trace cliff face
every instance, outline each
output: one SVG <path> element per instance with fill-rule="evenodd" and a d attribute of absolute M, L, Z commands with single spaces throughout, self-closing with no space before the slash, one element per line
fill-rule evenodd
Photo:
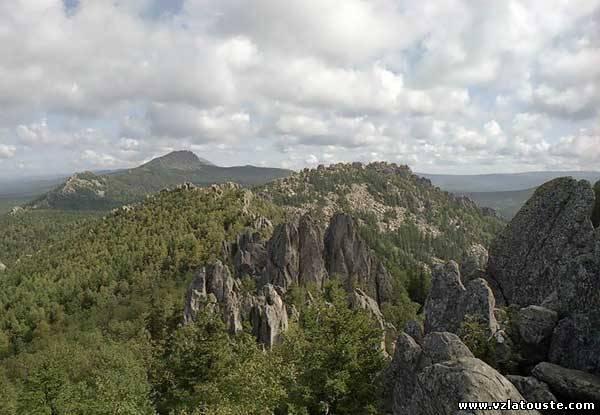
<path fill-rule="evenodd" d="M 333 277 L 338 278 L 349 293 L 349 303 L 358 308 L 366 309 L 384 326 L 379 306 L 391 297 L 391 276 L 359 235 L 356 221 L 346 213 L 333 216 L 324 236 L 311 216 L 305 215 L 297 220 L 280 224 L 272 230 L 272 236 L 266 241 L 256 229 L 273 226 L 265 218 L 257 218 L 254 229 L 249 229 L 238 236 L 234 242 L 226 244 L 223 248 L 223 258 L 201 269 L 188 289 L 185 306 L 184 321 L 191 322 L 203 306 L 219 312 L 233 334 L 242 329 L 243 321 L 248 321 L 252 326 L 252 330 L 259 341 L 270 347 L 279 341 L 281 333 L 287 328 L 288 310 L 282 298 L 287 291 L 294 286 L 312 286 L 320 289 L 326 280 Z M 250 278 L 258 285 L 255 293 L 243 293 L 241 278 Z M 352 301 L 358 297 L 362 301 Z"/>

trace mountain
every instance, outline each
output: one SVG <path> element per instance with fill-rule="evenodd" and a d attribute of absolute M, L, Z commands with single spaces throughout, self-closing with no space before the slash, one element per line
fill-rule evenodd
<path fill-rule="evenodd" d="M 543 172 L 530 172 L 507 174 L 460 175 L 452 175 L 417 173 L 417 174 L 431 180 L 433 184 L 447 191 L 457 193 L 488 192 L 502 192 L 522 190 L 534 188 L 539 186 L 546 182 L 559 177 L 572 177 L 576 179 L 584 179 L 593 183 L 600 179 L 600 172 L 594 171 L 545 171 Z"/>
<path fill-rule="evenodd" d="M 475 246 L 487 245 L 505 224 L 467 199 L 444 192 L 406 167 L 385 163 L 355 163 L 308 169 L 249 190 L 230 183 L 202 188 L 187 184 L 152 194 L 136 205 L 127 206 L 60 226 L 51 218 L 52 229 L 44 233 L 28 232 L 31 215 L 64 212 L 37 210 L 10 215 L 11 220 L 23 222 L 9 233 L 0 233 L 1 245 L 11 255 L 0 280 L 0 405 L 16 408 L 5 413 L 79 413 L 92 406 L 99 413 L 113 413 L 123 404 L 137 413 L 209 413 L 278 413 L 322 413 L 324 400 L 335 414 L 373 413 L 379 399 L 378 380 L 389 343 L 417 313 L 427 297 L 430 271 L 437 262 L 461 258 Z M 83 190 L 92 198 L 123 173 L 96 175 L 85 173 L 63 185 L 66 194 Z M 141 176 L 161 170 L 184 171 L 171 166 L 190 168 L 190 161 L 177 158 L 134 169 Z M 39 385 L 48 385 L 48 392 L 41 398 Z M 43 240 L 34 245 L 28 238 Z"/>
<path fill-rule="evenodd" d="M 103 211 L 141 200 L 146 196 L 167 187 L 172 187 L 188 182 L 198 185 L 208 185 L 232 181 L 247 186 L 261 184 L 271 180 L 289 175 L 291 171 L 280 169 L 249 166 L 224 167 L 216 166 L 188 151 L 176 151 L 157 158 L 136 168 L 100 174 L 89 172 L 78 173 L 70 177 L 61 185 L 27 205 L 33 208 L 51 208 L 71 210 L 92 210 Z"/>
<path fill-rule="evenodd" d="M 570 177 L 587 180 L 593 184 L 600 179 L 600 172 L 570 171 L 551 171 L 547 172 L 538 172 L 507 174 L 470 175 L 448 175 L 418 174 L 431 180 L 433 184 L 447 191 L 470 198 L 480 206 L 493 209 L 506 220 L 510 220 L 533 194 L 536 188 L 546 182 L 559 177 Z"/>

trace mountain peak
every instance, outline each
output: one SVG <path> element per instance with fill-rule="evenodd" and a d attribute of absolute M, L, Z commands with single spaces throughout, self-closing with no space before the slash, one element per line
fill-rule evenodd
<path fill-rule="evenodd" d="M 186 170 L 194 170 L 204 166 L 212 166 L 213 164 L 207 160 L 201 158 L 191 151 L 185 150 L 181 150 L 177 151 L 173 151 L 163 156 L 155 158 L 149 162 L 143 165 L 143 167 L 159 167 L 171 169 Z"/>

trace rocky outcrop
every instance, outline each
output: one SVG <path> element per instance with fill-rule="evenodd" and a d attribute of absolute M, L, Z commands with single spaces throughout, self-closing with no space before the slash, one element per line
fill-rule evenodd
<path fill-rule="evenodd" d="M 536 411 L 484 411 L 472 410 L 458 411 L 458 402 L 494 402 L 510 400 L 517 402 L 524 398 L 510 382 L 494 369 L 475 357 L 456 335 L 449 333 L 435 333 L 426 335 L 422 347 L 404 332 L 398 337 L 394 358 L 386 373 L 385 385 L 387 397 L 387 410 L 396 415 L 413 415 L 496 414 L 536 414 Z"/>
<path fill-rule="evenodd" d="M 267 244 L 267 261 L 265 275 L 265 281 L 286 289 L 293 285 L 299 285 L 314 284 L 320 289 L 327 276 L 323 256 L 323 239 L 320 230 L 309 215 L 303 215 L 298 222 L 291 222 L 282 224 L 276 227 L 272 237 Z"/>
<path fill-rule="evenodd" d="M 350 215 L 340 213 L 333 216 L 325 236 L 324 253 L 326 268 L 330 276 L 336 276 L 341 278 L 345 287 L 350 290 L 355 287 L 359 287 L 363 289 L 380 304 L 391 299 L 392 293 L 391 277 L 383 264 L 375 257 L 359 234 L 357 225 Z"/>
<path fill-rule="evenodd" d="M 542 362 L 533 369 L 532 375 L 541 381 L 547 383 L 552 391 L 561 399 L 568 401 L 593 402 L 600 403 L 600 377 L 581 371 L 566 368 L 550 363 Z"/>
<path fill-rule="evenodd" d="M 461 262 L 461 274 L 464 281 L 468 281 L 477 278 L 482 278 L 485 276 L 488 260 L 488 250 L 480 244 L 474 244 L 466 252 Z"/>
<path fill-rule="evenodd" d="M 443 265 L 436 266 L 433 272 L 431 289 L 424 306 L 425 323 L 424 327 L 425 333 L 440 331 L 445 331 L 457 333 L 466 317 L 471 316 L 488 327 L 490 335 L 496 332 L 498 327 L 494 313 L 495 301 L 491 290 L 485 281 L 480 278 L 474 279 L 463 285 L 458 265 L 453 260 Z"/>
<path fill-rule="evenodd" d="M 251 276 L 261 275 L 265 270 L 267 259 L 267 253 L 265 247 L 265 243 L 258 232 L 248 230 L 237 236 L 233 249 L 233 262 L 237 275 L 241 277 L 246 275 Z"/>
<path fill-rule="evenodd" d="M 269 348 L 276 344 L 280 343 L 282 339 L 282 333 L 286 331 L 288 327 L 288 317 L 287 310 L 282 298 L 273 285 L 267 284 L 262 289 L 260 295 L 255 298 L 250 315 L 253 333 L 260 342 Z"/>
<path fill-rule="evenodd" d="M 202 268 L 198 273 L 192 282 L 187 292 L 184 311 L 184 322 L 189 323 L 195 320 L 197 313 L 204 307 L 210 304 L 210 309 L 219 311 L 229 330 L 233 333 L 237 333 L 242 330 L 241 303 L 239 296 L 240 281 L 232 277 L 228 267 L 224 265 L 221 261 L 216 261 L 215 263 Z"/>
<path fill-rule="evenodd" d="M 492 244 L 489 257 L 488 270 L 491 278 L 496 281 L 507 303 L 523 306 L 540 305 L 547 299 L 554 295 L 557 299 L 556 307 L 561 311 L 568 311 L 568 299 L 556 294 L 563 282 L 569 285 L 582 285 L 585 281 L 576 281 L 579 276 L 568 272 L 569 264 L 579 257 L 592 255 L 594 251 L 594 230 L 591 220 L 591 214 L 594 203 L 594 193 L 588 181 L 577 181 L 571 178 L 559 178 L 540 186 L 507 227 Z M 591 285 L 584 288 L 589 289 L 598 288 L 595 281 L 588 281 Z"/>
<path fill-rule="evenodd" d="M 515 304 L 521 307 L 542 306 L 557 313 L 561 320 L 553 331 L 548 360 L 570 368 L 600 373 L 600 299 L 600 229 L 595 229 L 592 220 L 593 212 L 600 200 L 595 202 L 594 192 L 587 181 L 577 181 L 571 178 L 559 178 L 542 185 L 491 246 L 488 267 L 489 278 L 496 285 L 508 304 Z M 555 317 L 548 312 L 540 313 L 539 309 L 527 308 L 529 315 L 523 317 L 543 318 L 537 322 L 529 321 L 528 326 L 523 326 L 521 335 L 526 342 L 533 342 L 529 335 L 547 337 Z M 539 322 L 545 326 L 535 328 Z"/>
<path fill-rule="evenodd" d="M 512 383 L 528 402 L 548 402 L 553 401 L 557 402 L 558 400 L 550 390 L 547 384 L 533 377 L 529 376 L 528 377 L 513 375 L 507 375 L 506 378 Z"/>

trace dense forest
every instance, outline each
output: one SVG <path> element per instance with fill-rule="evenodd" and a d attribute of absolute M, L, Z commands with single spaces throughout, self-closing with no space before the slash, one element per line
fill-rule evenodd
<path fill-rule="evenodd" d="M 203 311 L 193 324 L 182 325 L 185 290 L 201 265 L 220 257 L 224 240 L 229 242 L 261 216 L 276 224 L 294 215 L 299 204 L 267 195 L 282 184 L 278 182 L 253 192 L 233 186 L 201 189 L 186 186 L 152 195 L 139 205 L 121 207 L 110 213 L 68 213 L 52 210 L 35 210 L 2 217 L 1 259 L 8 267 L 0 276 L 0 413 L 5 414 L 324 414 L 375 414 L 379 413 L 380 377 L 386 358 L 379 348 L 383 330 L 366 311 L 350 308 L 345 292 L 333 278 L 320 290 L 298 287 L 287 294 L 286 301 L 298 311 L 280 344 L 268 350 L 257 344 L 249 329 L 232 336 L 217 315 Z M 434 258 L 459 258 L 470 243 L 487 243 L 502 223 L 412 178 L 398 182 L 407 188 L 391 194 L 387 176 L 368 171 L 357 179 L 371 187 L 378 203 L 407 209 L 406 221 L 392 229 L 381 226 L 390 214 L 378 216 L 346 206 L 361 222 L 361 235 L 394 275 L 394 300 L 381 308 L 387 320 L 397 327 L 415 317 L 428 292 L 428 266 Z M 318 194 L 328 196 L 327 178 L 315 187 Z M 423 223 L 436 225 L 436 232 L 423 232 Z M 421 205 L 431 195 L 438 197 L 432 205 Z M 333 177 L 337 182 L 351 178 Z"/>

